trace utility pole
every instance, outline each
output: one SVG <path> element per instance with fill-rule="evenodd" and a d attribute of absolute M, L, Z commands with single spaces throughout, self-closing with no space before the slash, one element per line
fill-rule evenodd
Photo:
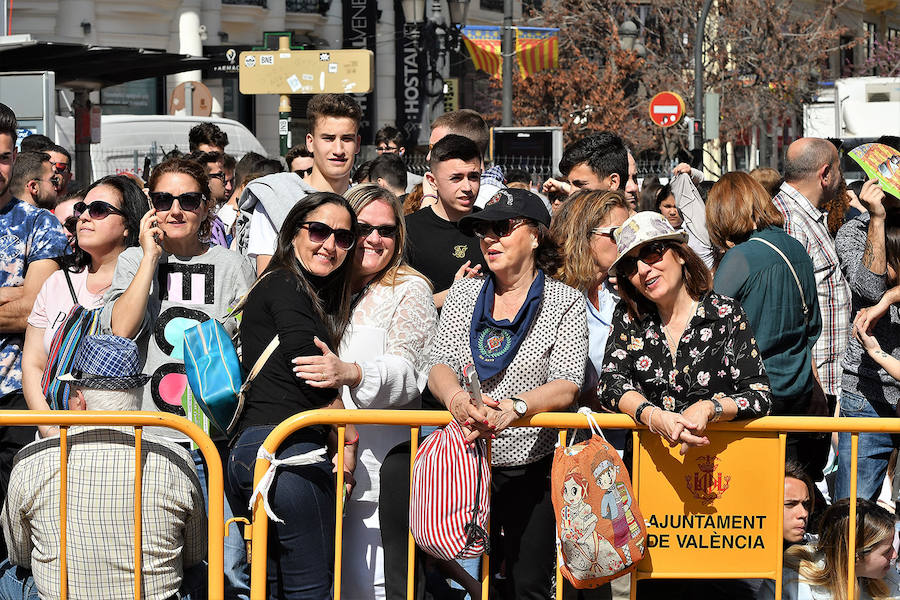
<path fill-rule="evenodd" d="M 513 0 L 504 0 L 504 15 L 501 48 L 502 64 L 502 126 L 509 127 L 513 125 L 512 108 L 512 77 L 514 66 L 514 45 L 512 24 L 513 18 Z"/>
<path fill-rule="evenodd" d="M 704 37 L 706 20 L 713 0 L 704 0 L 702 10 L 696 27 L 694 49 L 694 69 L 695 73 L 694 80 L 694 126 L 696 134 L 694 147 L 700 149 L 702 154 L 704 146 L 703 120 L 704 98 L 703 41 Z"/>

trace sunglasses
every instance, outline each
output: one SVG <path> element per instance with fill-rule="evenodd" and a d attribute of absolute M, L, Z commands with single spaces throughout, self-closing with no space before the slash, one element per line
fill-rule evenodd
<path fill-rule="evenodd" d="M 597 235 L 607 237 L 611 240 L 615 241 L 614 233 L 618 226 L 609 226 L 605 227 L 597 227 L 591 230 L 591 235 Z"/>
<path fill-rule="evenodd" d="M 56 162 L 58 163 L 51 163 L 51 167 L 53 168 L 56 173 L 61 174 L 69 171 L 70 165 L 66 163 Z"/>
<path fill-rule="evenodd" d="M 347 229 L 334 229 L 324 223 L 312 221 L 301 224 L 300 228 L 308 231 L 310 241 L 314 243 L 323 243 L 334 234 L 335 241 L 335 245 L 342 250 L 346 250 L 354 246 L 355 240 L 353 232 Z"/>
<path fill-rule="evenodd" d="M 54 187 L 58 187 L 61 182 L 61 180 L 58 176 L 54 175 L 50 177 L 51 178 L 45 180 L 43 179 L 36 178 L 31 181 L 45 181 L 51 183 Z"/>
<path fill-rule="evenodd" d="M 91 219 L 100 220 L 104 219 L 112 214 L 119 215 L 125 217 L 125 213 L 114 206 L 104 201 L 96 200 L 89 205 L 82 201 L 76 203 L 73 207 L 73 216 L 77 218 L 86 212 Z"/>
<path fill-rule="evenodd" d="M 473 227 L 473 231 L 476 236 L 481 239 L 490 236 L 499 238 L 508 236 L 519 226 L 528 222 L 526 219 L 518 218 L 512 218 L 498 221 L 479 221 Z"/>
<path fill-rule="evenodd" d="M 312 173 L 313 167 L 310 167 L 306 169 L 303 169 L 292 171 L 296 174 L 302 178 L 304 178 Z"/>
<path fill-rule="evenodd" d="M 637 261 L 639 260 L 649 266 L 654 265 L 662 260 L 666 252 L 671 247 L 663 242 L 652 242 L 640 248 L 637 257 L 627 256 L 621 259 L 620 264 L 617 270 L 619 270 L 629 277 L 633 276 L 637 270 Z"/>
<path fill-rule="evenodd" d="M 175 200 L 178 200 L 180 209 L 193 212 L 197 211 L 207 198 L 200 192 L 186 192 L 180 195 L 175 196 L 167 192 L 150 192 L 149 196 L 154 209 L 158 211 L 170 211 Z"/>
<path fill-rule="evenodd" d="M 373 231 L 377 231 L 380 237 L 389 238 L 395 238 L 398 229 L 397 225 L 381 225 L 377 226 L 359 222 L 359 238 L 368 238 Z"/>
<path fill-rule="evenodd" d="M 219 172 L 217 173 L 210 173 L 206 176 L 211 179 L 218 179 L 224 183 L 226 180 L 226 174 L 223 172 Z"/>
<path fill-rule="evenodd" d="M 379 153 L 393 153 L 398 152 L 399 148 L 398 146 L 378 146 L 375 150 Z"/>

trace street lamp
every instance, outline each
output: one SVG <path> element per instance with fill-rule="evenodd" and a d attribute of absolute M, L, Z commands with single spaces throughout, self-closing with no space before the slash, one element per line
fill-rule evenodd
<path fill-rule="evenodd" d="M 425 0 L 401 0 L 401 5 L 403 10 L 405 21 L 409 23 L 419 23 L 425 21 Z"/>
<path fill-rule="evenodd" d="M 625 21 L 619 26 L 618 33 L 620 40 L 620 44 L 623 50 L 629 51 L 633 50 L 638 36 L 639 30 L 638 26 L 630 19 Z"/>

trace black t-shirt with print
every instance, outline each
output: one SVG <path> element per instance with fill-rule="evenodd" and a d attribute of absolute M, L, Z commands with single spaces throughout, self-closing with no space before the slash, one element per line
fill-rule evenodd
<path fill-rule="evenodd" d="M 407 238 L 407 253 L 408 264 L 429 278 L 436 293 L 446 290 L 452 285 L 454 276 L 462 264 L 470 260 L 472 268 L 477 264 L 482 264 L 482 272 L 487 271 L 477 237 L 464 235 L 458 228 L 457 224 L 443 219 L 434 212 L 430 206 L 406 216 Z"/>

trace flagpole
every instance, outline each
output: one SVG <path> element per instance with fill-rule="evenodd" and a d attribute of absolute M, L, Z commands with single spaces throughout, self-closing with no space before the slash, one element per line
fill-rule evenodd
<path fill-rule="evenodd" d="M 504 0 L 504 14 L 501 51 L 502 61 L 502 83 L 503 87 L 502 96 L 502 126 L 507 127 L 512 126 L 512 80 L 514 65 L 513 30 L 512 26 L 513 14 L 513 0 Z"/>

